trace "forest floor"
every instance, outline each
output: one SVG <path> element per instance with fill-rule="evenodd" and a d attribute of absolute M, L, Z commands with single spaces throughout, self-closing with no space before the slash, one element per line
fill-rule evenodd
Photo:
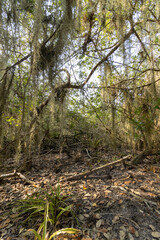
<path fill-rule="evenodd" d="M 57 229 L 72 227 L 80 229 L 80 235 L 72 236 L 61 235 L 55 239 L 100 240 L 106 239 L 113 240 L 134 240 L 138 239 L 143 240 L 152 240 L 160 239 L 160 161 L 155 161 L 154 157 L 149 157 L 144 160 L 143 163 L 136 166 L 125 166 L 120 163 L 109 167 L 77 180 L 67 181 L 68 177 L 97 167 L 120 158 L 120 154 L 114 154 L 110 152 L 91 153 L 85 152 L 73 152 L 69 158 L 65 153 L 60 160 L 58 154 L 50 153 L 43 154 L 34 158 L 34 166 L 30 172 L 26 173 L 22 173 L 27 178 L 35 183 L 36 187 L 31 184 L 28 184 L 22 179 L 17 176 L 10 178 L 6 178 L 0 182 L 0 240 L 35 239 L 31 236 L 24 235 L 28 228 L 33 228 L 37 230 L 38 226 L 37 221 L 23 224 L 24 216 L 17 215 L 15 208 L 16 201 L 30 196 L 41 188 L 49 190 L 49 184 L 55 189 L 57 183 L 59 182 L 62 194 L 73 195 L 68 201 L 73 204 L 77 221 L 73 216 L 64 216 L 61 221 L 57 221 Z M 13 159 L 9 159 L 4 165 L 9 167 L 5 172 L 14 172 Z M 0 174 L 4 174 L 4 169 L 2 167 Z"/>

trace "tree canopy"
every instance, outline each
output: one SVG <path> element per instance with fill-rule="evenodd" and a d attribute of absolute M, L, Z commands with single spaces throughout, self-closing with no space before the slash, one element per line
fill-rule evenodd
<path fill-rule="evenodd" d="M 159 56 L 160 46 L 160 0 L 153 1 L 149 0 L 62 0 L 1 0 L 0 5 L 0 140 L 0 151 L 1 157 L 15 156 L 16 162 L 23 156 L 25 166 L 30 166 L 32 155 L 51 147 L 61 149 L 68 148 L 74 143 L 93 148 L 110 148 L 117 149 L 123 147 L 136 150 L 158 149 L 160 142 L 159 138 L 160 122 L 159 118 L 160 102 L 160 60 Z"/>

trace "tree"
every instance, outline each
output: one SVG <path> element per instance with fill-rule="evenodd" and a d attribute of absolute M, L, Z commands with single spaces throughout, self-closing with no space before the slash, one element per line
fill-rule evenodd
<path fill-rule="evenodd" d="M 24 155 L 24 166 L 29 169 L 32 163 L 31 158 L 32 153 L 40 149 L 44 141 L 50 141 L 57 130 L 61 147 L 63 144 L 65 134 L 72 131 L 67 126 L 67 121 L 71 121 L 70 116 L 71 109 L 76 107 L 71 99 L 75 99 L 75 91 L 81 93 L 78 102 L 83 97 L 83 109 L 87 109 L 90 114 L 80 113 L 92 125 L 105 130 L 115 149 L 119 143 L 134 147 L 141 142 L 144 149 L 158 146 L 159 142 L 157 135 L 159 131 L 159 70 L 159 28 L 160 24 L 159 17 L 160 4 L 158 0 L 154 1 L 129 0 L 113 1 L 99 0 L 95 1 L 89 0 L 84 1 L 80 0 L 52 0 L 24 0 L 22 1 L 1 1 L 0 6 L 1 34 L 0 51 L 1 56 L 0 109 L 0 142 L 1 154 L 15 155 L 18 160 Z M 95 104 L 95 98 L 92 97 L 94 93 L 98 94 L 99 102 Z M 68 118 L 66 121 L 64 116 L 68 111 Z"/>

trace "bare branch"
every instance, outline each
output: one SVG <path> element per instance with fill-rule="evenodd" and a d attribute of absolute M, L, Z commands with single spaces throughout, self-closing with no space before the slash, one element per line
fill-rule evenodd
<path fill-rule="evenodd" d="M 148 57 L 150 61 L 151 59 L 146 49 L 144 44 L 138 34 L 136 30 L 134 29 L 135 36 L 136 36 L 140 43 L 142 47 L 142 48 Z"/>
<path fill-rule="evenodd" d="M 81 85 L 82 88 L 87 82 L 88 82 L 95 71 L 101 64 L 108 60 L 108 59 L 121 45 L 134 33 L 134 29 L 132 27 L 131 30 L 125 35 L 124 36 L 120 41 L 118 41 L 114 48 L 104 57 L 103 56 L 102 60 L 97 63 L 93 68 L 89 74 L 87 78 Z"/>
<path fill-rule="evenodd" d="M 5 72 L 0 81 L 6 76 L 8 72 L 16 66 L 18 65 L 29 58 L 31 55 L 31 53 L 27 55 L 15 63 L 9 67 L 7 67 Z"/>

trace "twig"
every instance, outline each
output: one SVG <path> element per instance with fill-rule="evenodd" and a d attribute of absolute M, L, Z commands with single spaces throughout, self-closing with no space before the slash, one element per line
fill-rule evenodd
<path fill-rule="evenodd" d="M 15 69 L 13 68 L 18 65 L 29 58 L 29 57 L 33 55 L 31 53 L 25 56 L 21 59 L 19 60 L 15 63 L 9 67 L 7 67 L 5 72 L 1 79 L 0 80 L 1 82 L 3 79 L 11 69 Z"/>
<path fill-rule="evenodd" d="M 134 28 L 135 37 L 136 36 L 140 43 L 142 47 L 142 48 L 148 57 L 150 61 L 151 59 L 146 49 L 144 44 L 138 34 Z"/>
<path fill-rule="evenodd" d="M 11 177 L 16 176 L 16 171 L 15 169 L 13 173 L 9 173 L 0 175 L 0 180 L 2 180 L 2 179 Z"/>
<path fill-rule="evenodd" d="M 92 158 L 89 153 L 88 149 L 87 148 L 85 149 L 87 154 L 89 158 Z"/>

